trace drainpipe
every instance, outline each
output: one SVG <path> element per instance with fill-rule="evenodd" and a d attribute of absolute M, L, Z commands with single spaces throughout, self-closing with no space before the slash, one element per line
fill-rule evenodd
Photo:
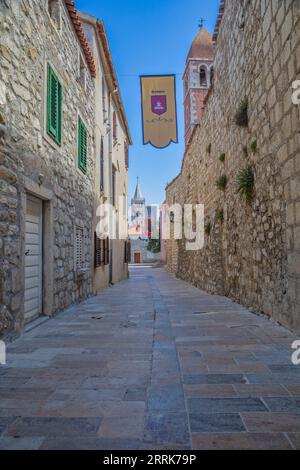
<path fill-rule="evenodd" d="M 113 151 L 112 136 L 112 121 L 111 116 L 112 98 L 112 94 L 110 91 L 108 94 L 108 115 L 109 131 L 108 136 L 109 134 L 109 203 L 112 207 L 113 201 L 113 195 L 112 193 L 113 189 L 113 185 L 112 156 Z M 109 260 L 109 282 L 111 283 L 113 279 L 113 250 L 112 245 L 113 239 L 112 241 L 113 225 L 113 215 L 110 211 L 109 231 L 110 235 L 110 242 L 109 249 L 110 247 Z"/>

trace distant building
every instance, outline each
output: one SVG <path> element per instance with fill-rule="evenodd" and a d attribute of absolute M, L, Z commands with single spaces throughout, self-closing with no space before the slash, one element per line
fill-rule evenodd
<path fill-rule="evenodd" d="M 146 206 L 146 201 L 142 194 L 138 178 L 134 196 L 131 201 L 131 222 L 129 230 L 129 233 L 131 245 L 131 262 L 134 264 L 150 263 L 160 260 L 160 253 L 152 253 L 148 248 L 149 242 L 151 238 L 159 238 L 159 210 L 154 206 Z"/>

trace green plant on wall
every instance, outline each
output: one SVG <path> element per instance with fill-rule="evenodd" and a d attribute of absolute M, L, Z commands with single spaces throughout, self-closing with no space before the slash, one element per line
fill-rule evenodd
<path fill-rule="evenodd" d="M 255 176 L 254 171 L 251 165 L 249 165 L 238 173 L 236 182 L 237 184 L 237 191 L 246 201 L 249 205 L 252 201 L 254 196 L 255 182 Z"/>
<path fill-rule="evenodd" d="M 216 185 L 219 190 L 225 191 L 227 186 L 228 180 L 228 179 L 226 175 L 222 175 L 217 179 L 216 184 Z"/>
<path fill-rule="evenodd" d="M 208 222 L 205 226 L 205 234 L 208 236 L 210 236 L 212 228 L 211 222 Z"/>
<path fill-rule="evenodd" d="M 249 122 L 248 111 L 248 99 L 246 98 L 241 101 L 238 109 L 235 115 L 235 119 L 234 120 L 236 125 L 240 127 L 247 127 Z"/>
<path fill-rule="evenodd" d="M 161 248 L 160 244 L 160 240 L 154 239 L 150 239 L 148 243 L 148 248 L 147 246 L 148 251 L 149 251 L 155 254 L 160 253 Z"/>
<path fill-rule="evenodd" d="M 257 145 L 257 140 L 255 140 L 251 143 L 250 147 L 252 152 L 255 154 L 257 151 L 258 146 Z"/>
<path fill-rule="evenodd" d="M 224 153 L 222 153 L 219 158 L 222 163 L 224 163 L 226 158 L 226 154 Z"/>
<path fill-rule="evenodd" d="M 223 224 L 224 220 L 224 213 L 223 209 L 219 209 L 221 210 L 217 210 L 216 215 L 216 222 L 220 224 Z"/>

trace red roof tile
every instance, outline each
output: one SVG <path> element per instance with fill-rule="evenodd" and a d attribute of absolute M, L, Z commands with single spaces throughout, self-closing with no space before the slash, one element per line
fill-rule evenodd
<path fill-rule="evenodd" d="M 89 47 L 88 42 L 85 36 L 81 21 L 78 15 L 75 5 L 75 0 L 65 0 L 66 6 L 75 29 L 77 35 L 80 42 L 86 58 L 92 77 L 95 78 L 96 76 L 96 68 L 94 60 L 93 55 Z"/>

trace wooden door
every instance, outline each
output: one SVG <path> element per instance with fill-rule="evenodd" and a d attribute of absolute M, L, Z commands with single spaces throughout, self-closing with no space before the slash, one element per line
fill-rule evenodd
<path fill-rule="evenodd" d="M 42 313 L 42 288 L 43 254 L 42 241 L 43 237 L 42 202 L 41 200 L 32 196 L 27 196 L 26 220 L 25 237 L 25 301 L 24 310 L 26 323 L 35 319 Z"/>
<path fill-rule="evenodd" d="M 134 263 L 137 264 L 141 264 L 141 253 L 134 253 Z"/>

